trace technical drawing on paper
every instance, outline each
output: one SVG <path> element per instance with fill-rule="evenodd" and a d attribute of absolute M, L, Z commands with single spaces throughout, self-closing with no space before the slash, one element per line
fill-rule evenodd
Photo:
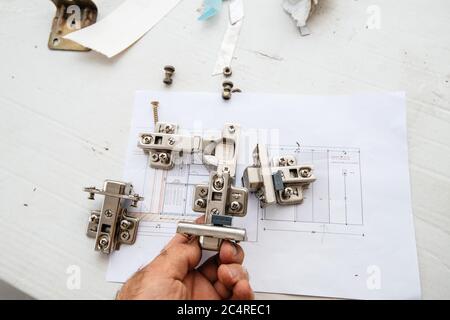
<path fill-rule="evenodd" d="M 269 158 L 282 155 L 295 155 L 299 164 L 313 164 L 316 180 L 304 192 L 304 199 L 302 204 L 293 206 L 272 206 L 261 209 L 258 215 L 261 220 L 263 230 L 318 232 L 325 229 L 334 231 L 338 233 L 350 233 L 363 236 L 361 228 L 364 224 L 360 159 L 360 150 L 356 148 L 314 147 L 280 146 L 268 146 Z M 308 224 L 309 228 L 301 228 Z"/>
<path fill-rule="evenodd" d="M 318 233 L 331 233 L 357 235 L 364 236 L 364 223 L 361 172 L 360 161 L 360 150 L 355 148 L 319 147 L 277 146 L 268 145 L 269 158 L 284 155 L 295 155 L 299 164 L 313 164 L 316 180 L 304 193 L 303 203 L 295 206 L 285 206 L 275 205 L 262 209 L 257 205 L 251 205 L 252 201 L 256 204 L 255 196 L 250 195 L 249 210 L 252 206 L 257 210 L 257 214 L 247 218 L 245 228 L 250 224 L 258 225 L 254 229 L 256 233 L 263 231 L 292 231 Z M 208 183 L 209 171 L 202 163 L 201 156 L 197 154 L 184 155 L 172 170 L 153 170 L 147 165 L 148 157 L 140 151 L 133 155 L 145 163 L 145 174 L 133 179 L 139 183 L 135 187 L 147 196 L 141 206 L 139 211 L 143 213 L 152 213 L 153 218 L 145 220 L 145 225 L 149 228 L 150 234 L 165 234 L 161 226 L 172 232 L 175 227 L 173 223 L 181 219 L 194 219 L 201 214 L 192 211 L 192 199 L 195 185 Z M 255 234 L 252 238 L 256 240 L 258 236 Z"/>
<path fill-rule="evenodd" d="M 192 210 L 193 196 L 195 186 L 199 184 L 208 184 L 209 178 L 209 172 L 198 156 L 192 155 L 187 155 L 171 170 L 160 172 L 161 177 L 154 180 L 160 185 L 155 190 L 159 191 L 160 197 L 152 197 L 150 207 L 157 207 L 157 213 L 162 216 L 175 216 L 183 218 L 185 216 L 195 218 L 201 214 Z"/>

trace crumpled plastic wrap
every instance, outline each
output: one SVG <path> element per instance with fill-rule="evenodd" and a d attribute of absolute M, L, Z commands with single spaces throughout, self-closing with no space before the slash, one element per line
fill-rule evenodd
<path fill-rule="evenodd" d="M 293 19 L 296 23 L 299 28 L 301 35 L 306 35 L 310 34 L 309 30 L 307 27 L 307 21 L 308 19 L 314 11 L 317 5 L 319 0 L 284 0 L 282 5 L 285 11 L 291 15 Z"/>

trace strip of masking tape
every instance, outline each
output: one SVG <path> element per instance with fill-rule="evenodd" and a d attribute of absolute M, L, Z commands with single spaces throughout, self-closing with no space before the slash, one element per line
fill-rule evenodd
<path fill-rule="evenodd" d="M 234 24 L 243 19 L 244 15 L 244 10 L 243 1 L 241 0 L 234 0 L 230 2 L 229 7 L 230 23 L 233 24 Z"/>
<path fill-rule="evenodd" d="M 109 58 L 113 57 L 129 47 L 136 42 L 142 37 L 176 6 L 182 0 L 127 0 L 116 9 L 109 15 L 100 21 L 90 26 L 67 35 L 64 37 L 103 54 Z"/>
<path fill-rule="evenodd" d="M 223 69 L 226 67 L 230 67 L 239 36 L 242 25 L 244 14 L 243 0 L 231 0 L 229 7 L 229 13 L 230 19 L 228 27 L 223 39 L 212 75 L 217 75 L 223 73 Z"/>

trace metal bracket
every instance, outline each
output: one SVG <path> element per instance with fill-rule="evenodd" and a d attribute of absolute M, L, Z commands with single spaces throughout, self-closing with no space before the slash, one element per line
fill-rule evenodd
<path fill-rule="evenodd" d="M 248 188 L 250 192 L 254 192 L 259 200 L 261 207 L 265 207 L 276 202 L 281 205 L 291 205 L 303 203 L 303 192 L 310 184 L 316 180 L 313 174 L 313 166 L 309 165 L 297 165 L 296 158 L 291 155 L 282 156 L 273 159 L 271 167 L 269 163 L 267 149 L 261 145 L 257 145 L 253 153 L 254 161 L 254 165 L 246 168 L 243 175 L 243 185 Z"/>
<path fill-rule="evenodd" d="M 205 213 L 205 221 L 202 225 L 186 222 L 179 222 L 177 228 L 177 232 L 185 234 L 199 236 L 200 246 L 206 250 L 218 251 L 223 240 L 229 240 L 238 242 L 246 240 L 246 230 L 232 227 L 232 217 L 237 216 L 242 217 L 246 215 L 248 199 L 248 192 L 246 188 L 241 188 L 233 186 L 235 176 L 237 160 L 237 155 L 239 143 L 240 127 L 233 124 L 226 124 L 221 137 L 217 139 L 203 139 L 203 162 L 214 169 L 210 174 L 208 185 L 196 185 L 194 193 L 193 211 L 198 212 Z"/>
<path fill-rule="evenodd" d="M 229 172 L 219 173 L 215 171 L 210 173 L 209 185 L 195 185 L 193 211 L 214 215 L 218 215 L 237 216 L 242 217 L 246 215 L 248 197 L 248 193 L 247 189 L 232 186 L 232 181 Z"/>
<path fill-rule="evenodd" d="M 181 157 L 184 151 L 191 153 L 200 151 L 202 142 L 202 138 L 198 136 L 189 136 L 177 134 L 178 130 L 178 126 L 174 124 L 157 122 L 156 124 L 154 133 L 141 133 L 139 137 L 138 147 L 149 153 L 150 166 L 153 168 L 169 170 L 173 168 L 175 164 L 175 157 Z"/>
<path fill-rule="evenodd" d="M 62 38 L 66 35 L 70 33 L 86 27 L 95 23 L 97 18 L 98 10 L 96 4 L 91 0 L 51 0 L 55 5 L 57 9 L 55 16 L 53 19 L 52 27 L 48 43 L 48 47 L 53 50 L 87 51 L 91 50 L 90 49 L 70 40 Z"/>
<path fill-rule="evenodd" d="M 226 124 L 222 132 L 222 136 L 218 138 L 203 139 L 202 145 L 203 155 L 203 163 L 207 166 L 218 172 L 229 172 L 231 177 L 234 179 L 236 172 L 237 154 L 239 147 L 240 126 L 233 124 Z"/>
<path fill-rule="evenodd" d="M 134 243 L 136 239 L 137 231 L 139 222 L 138 218 L 127 215 L 126 202 L 131 201 L 131 206 L 136 207 L 138 202 L 144 199 L 137 194 L 133 194 L 133 186 L 129 183 L 120 182 L 118 181 L 106 180 L 102 190 L 94 187 L 85 188 L 84 191 L 89 193 L 89 199 L 94 200 L 95 194 L 99 194 L 105 196 L 101 210 L 97 210 L 91 211 L 87 232 L 87 236 L 95 239 L 95 250 L 103 253 L 108 254 L 115 250 L 119 250 L 121 243 L 130 245 Z"/>

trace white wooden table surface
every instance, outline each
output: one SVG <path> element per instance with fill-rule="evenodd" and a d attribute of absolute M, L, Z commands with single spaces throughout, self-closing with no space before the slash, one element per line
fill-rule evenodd
<path fill-rule="evenodd" d="M 227 11 L 212 21 L 203 24 L 195 20 L 202 0 L 185 0 L 146 36 L 129 50 L 110 61 L 95 52 L 83 53 L 49 51 L 46 46 L 55 9 L 50 1 L 32 0 L 0 0 L 0 278 L 37 298 L 109 299 L 114 297 L 118 285 L 104 282 L 107 259 L 93 250 L 93 241 L 85 236 L 88 210 L 92 205 L 81 190 L 83 186 L 101 185 L 105 178 L 121 179 L 135 89 L 165 90 L 162 81 L 162 66 L 172 64 L 177 68 L 175 82 L 170 90 L 220 92 L 222 77 L 210 77 L 226 27 Z M 233 81 L 246 92 L 310 94 L 325 95 L 404 90 L 407 94 L 409 146 L 412 197 L 423 298 L 450 298 L 450 2 L 446 0 L 321 0 L 320 8 L 309 24 L 312 35 L 302 38 L 280 6 L 281 0 L 245 0 L 246 15 L 233 66 Z M 78 265 L 81 271 L 81 289 L 72 291 L 67 286 L 67 267 Z M 381 20 L 379 29 L 365 28 L 369 15 L 366 11 L 371 4 L 379 7 Z M 121 0 L 99 0 L 100 19 L 117 6 Z M 290 298 L 286 296 L 260 294 L 258 298 Z"/>

